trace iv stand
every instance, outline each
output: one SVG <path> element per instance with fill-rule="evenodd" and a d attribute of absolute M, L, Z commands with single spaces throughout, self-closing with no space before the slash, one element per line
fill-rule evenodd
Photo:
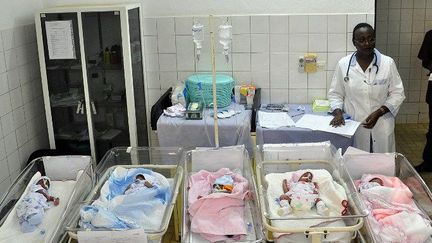
<path fill-rule="evenodd" d="M 210 33 L 211 49 L 211 53 L 212 73 L 212 79 L 213 103 L 214 123 L 214 131 L 215 147 L 219 149 L 219 143 L 218 124 L 217 110 L 216 83 L 216 75 L 215 54 L 215 46 L 214 39 L 213 22 L 212 24 L 213 16 L 209 14 L 209 23 Z"/>

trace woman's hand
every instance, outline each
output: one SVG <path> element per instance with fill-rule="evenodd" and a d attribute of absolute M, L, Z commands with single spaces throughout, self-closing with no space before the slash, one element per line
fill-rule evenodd
<path fill-rule="evenodd" d="M 364 128 L 371 129 L 375 126 L 379 118 L 383 115 L 388 112 L 388 108 L 387 108 L 384 106 L 370 114 L 365 120 L 362 124 Z"/>
<path fill-rule="evenodd" d="M 341 109 L 335 109 L 333 112 L 334 118 L 331 120 L 330 125 L 334 127 L 338 127 L 346 124 L 345 123 L 343 116 L 343 113 Z"/>
<path fill-rule="evenodd" d="M 375 111 L 376 112 L 374 112 L 368 116 L 362 124 L 364 128 L 371 129 L 374 127 L 380 116 L 380 114 L 379 113 Z"/>

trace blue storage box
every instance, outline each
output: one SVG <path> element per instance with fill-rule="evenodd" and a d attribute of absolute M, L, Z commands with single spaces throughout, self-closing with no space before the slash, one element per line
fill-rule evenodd
<path fill-rule="evenodd" d="M 201 102 L 207 107 L 213 107 L 212 84 L 212 73 L 203 73 L 201 74 L 194 74 L 190 76 L 186 79 L 186 85 L 188 96 L 188 100 L 191 102 Z M 218 108 L 228 107 L 231 103 L 232 88 L 233 90 L 235 82 L 231 76 L 222 74 L 216 74 L 216 90 L 217 104 Z"/>

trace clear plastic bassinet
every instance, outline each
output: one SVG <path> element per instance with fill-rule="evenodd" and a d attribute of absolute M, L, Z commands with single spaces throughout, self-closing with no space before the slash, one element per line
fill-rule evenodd
<path fill-rule="evenodd" d="M 346 166 L 349 173 L 353 180 L 359 180 L 363 174 L 381 174 L 387 176 L 394 176 L 399 178 L 410 189 L 413 194 L 413 199 L 418 207 L 430 221 L 432 217 L 432 194 L 429 188 L 404 155 L 397 153 L 389 153 L 385 154 L 375 153 L 370 154 L 368 153 L 354 154 L 344 155 L 343 161 Z M 360 231 L 368 243 L 380 243 L 381 241 L 373 232 L 368 219 L 366 218 L 364 226 Z M 432 237 L 429 237 L 426 242 L 432 242 Z"/>
<path fill-rule="evenodd" d="M 323 142 L 321 143 L 281 144 L 265 144 L 259 146 L 256 156 L 256 171 L 263 225 L 265 229 L 267 241 L 295 242 L 331 242 L 339 240 L 345 240 L 343 242 L 364 242 L 361 237 L 357 232 L 363 225 L 364 218 L 368 213 L 356 192 L 355 187 L 346 169 L 342 163 L 342 158 L 340 150 L 336 150 L 329 142 Z M 266 175 L 273 173 L 280 173 L 293 172 L 302 169 L 324 169 L 331 175 L 333 180 L 343 187 L 347 196 L 348 202 L 347 214 L 339 216 L 330 217 L 324 216 L 311 216 L 299 218 L 291 216 L 277 216 L 271 213 L 270 203 L 267 196 L 269 185 L 266 179 Z M 314 224 L 318 220 L 319 224 Z"/>
<path fill-rule="evenodd" d="M 66 233 L 63 240 L 73 239 L 79 242 L 80 234 L 85 230 L 88 238 L 90 233 L 90 238 L 94 236 L 94 242 L 101 239 L 99 234 L 104 231 L 111 239 L 118 238 L 120 242 L 125 242 L 119 239 L 126 238 L 124 235 L 129 233 L 125 231 L 108 231 L 100 230 L 90 231 L 80 228 L 78 224 L 80 217 L 79 213 L 82 206 L 90 204 L 100 196 L 100 190 L 106 181 L 116 168 L 120 167 L 128 169 L 135 168 L 144 168 L 162 174 L 167 179 L 170 184 L 171 190 L 170 200 L 164 210 L 159 229 L 150 230 L 146 229 L 137 229 L 141 230 L 139 235 L 134 237 L 142 237 L 143 235 L 147 238 L 147 242 L 161 242 L 164 235 L 168 228 L 171 217 L 174 211 L 174 221 L 175 231 L 179 232 L 179 216 L 178 212 L 175 208 L 176 203 L 179 198 L 177 197 L 183 177 L 183 169 L 181 161 L 183 157 L 182 150 L 178 148 L 159 148 L 139 147 L 135 148 L 117 147 L 108 151 L 96 168 L 97 184 L 92 190 L 88 197 L 82 202 L 75 205 L 74 210 L 67 216 L 67 222 Z M 130 240 L 134 242 L 141 242 L 142 238 L 138 241 Z"/>
<path fill-rule="evenodd" d="M 245 199 L 244 214 L 244 226 L 247 230 L 247 238 L 240 240 L 236 240 L 235 242 L 264 242 L 261 221 L 259 217 L 259 207 L 257 197 L 256 185 L 248 153 L 244 146 L 225 147 L 217 148 L 198 148 L 187 152 L 185 162 L 185 172 L 183 193 L 184 197 L 183 204 L 183 215 L 182 238 L 182 242 L 192 243 L 205 242 L 209 242 L 198 234 L 193 232 L 190 230 L 191 226 L 190 216 L 188 212 L 188 189 L 189 179 L 191 175 L 201 170 L 206 170 L 212 172 L 214 172 L 222 168 L 227 168 L 233 171 L 240 172 L 242 176 L 248 180 L 249 184 L 250 199 Z M 227 240 L 227 242 L 233 242 L 232 240 Z"/>
<path fill-rule="evenodd" d="M 0 242 L 36 242 L 55 243 L 60 242 L 60 237 L 64 233 L 65 221 L 65 217 L 72 209 L 75 204 L 83 200 L 89 194 L 91 189 L 95 183 L 92 160 L 90 156 L 85 156 L 71 155 L 69 156 L 49 156 L 37 158 L 30 162 L 13 182 L 0 201 Z M 61 192 L 63 193 L 51 195 L 60 198 L 60 204 L 45 211 L 44 217 L 42 222 L 35 231 L 28 233 L 22 233 L 18 223 L 18 219 L 16 215 L 16 205 L 24 196 L 27 192 L 30 183 L 34 183 L 40 175 L 46 175 L 51 179 L 49 193 Z"/>

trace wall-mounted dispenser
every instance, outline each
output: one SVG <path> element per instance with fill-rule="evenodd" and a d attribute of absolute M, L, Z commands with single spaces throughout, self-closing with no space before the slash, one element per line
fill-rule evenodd
<path fill-rule="evenodd" d="M 309 53 L 304 56 L 304 69 L 306 73 L 313 73 L 317 71 L 317 54 L 313 53 Z"/>

